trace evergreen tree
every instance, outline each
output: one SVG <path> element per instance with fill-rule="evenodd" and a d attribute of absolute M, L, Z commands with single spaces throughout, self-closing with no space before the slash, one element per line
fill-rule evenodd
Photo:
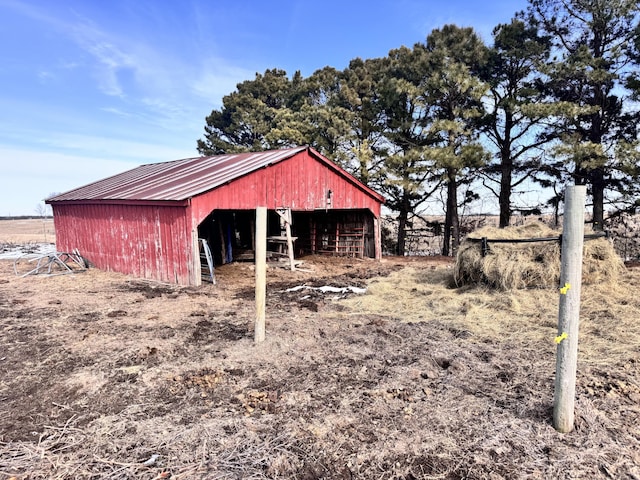
<path fill-rule="evenodd" d="M 388 152 L 388 143 L 384 135 L 384 104 L 381 97 L 382 91 L 381 83 L 385 80 L 389 63 L 386 59 L 370 59 L 364 60 L 357 58 L 351 61 L 348 66 L 340 75 L 340 87 L 335 99 L 335 105 L 344 112 L 344 118 L 349 124 L 348 134 L 342 147 L 337 153 L 336 159 L 361 181 L 366 184 L 375 187 L 380 187 L 380 172 Z"/>
<path fill-rule="evenodd" d="M 299 72 L 295 73 L 293 82 L 289 80 L 285 71 L 274 69 L 265 71 L 264 75 L 256 73 L 256 78 L 239 83 L 236 90 L 223 98 L 223 107 L 219 110 L 213 110 L 206 120 L 204 139 L 199 139 L 197 145 L 199 153 L 206 155 L 247 151 L 256 151 L 267 150 L 275 147 L 269 142 L 268 134 L 274 126 L 279 112 L 284 109 L 288 109 L 294 101 L 299 102 L 299 98 L 295 95 L 296 91 L 293 86 L 299 84 L 301 80 Z"/>
<path fill-rule="evenodd" d="M 308 145 L 313 147 L 329 158 L 335 160 L 349 130 L 348 112 L 336 105 L 335 98 L 340 89 L 340 77 L 341 73 L 332 67 L 326 67 L 315 72 L 309 77 L 301 80 L 295 88 L 293 97 L 295 101 L 290 102 L 289 108 L 278 111 L 267 137 L 268 143 L 274 148 L 286 147 L 294 145 Z"/>
<path fill-rule="evenodd" d="M 483 131 L 495 149 L 496 155 L 485 171 L 490 182 L 487 186 L 498 198 L 499 208 L 499 227 L 509 226 L 512 210 L 512 196 L 516 188 L 528 180 L 535 179 L 539 171 L 541 148 L 552 139 L 548 134 L 540 135 L 540 129 L 550 110 L 546 107 L 547 97 L 543 80 L 537 69 L 548 58 L 550 46 L 549 40 L 538 35 L 536 26 L 527 25 L 521 20 L 513 19 L 511 23 L 498 25 L 493 31 L 494 41 L 486 66 L 482 70 L 482 78 L 490 87 L 484 104 L 487 111 L 484 121 Z"/>
<path fill-rule="evenodd" d="M 484 64 L 487 52 L 485 45 L 471 28 L 460 28 L 450 24 L 440 29 L 434 30 L 427 39 L 426 47 L 431 73 L 424 84 L 428 109 L 429 123 L 427 127 L 427 137 L 435 139 L 427 149 L 426 153 L 434 162 L 434 168 L 441 171 L 442 178 L 446 187 L 446 195 L 443 256 L 456 252 L 460 242 L 459 204 L 458 191 L 460 186 L 467 181 L 469 171 L 483 166 L 488 159 L 487 153 L 479 141 L 478 123 L 483 111 L 482 100 L 488 86 L 478 78 L 477 74 Z"/>
<path fill-rule="evenodd" d="M 425 148 L 437 140 L 428 134 L 426 127 L 429 122 L 429 109 L 424 86 L 425 81 L 432 73 L 427 61 L 427 53 L 423 44 L 416 44 L 412 50 L 404 46 L 389 53 L 387 75 L 381 86 L 380 96 L 384 106 L 384 131 L 388 152 L 381 175 L 382 177 L 381 188 L 387 199 L 387 206 L 398 213 L 398 234 L 397 253 L 404 256 L 406 244 L 406 231 L 411 217 L 422 204 L 435 192 L 442 182 L 434 173 L 433 160 L 425 155 Z"/>
<path fill-rule="evenodd" d="M 556 56 L 545 71 L 551 79 L 550 90 L 555 99 L 574 106 L 558 116 L 554 130 L 562 137 L 563 143 L 554 152 L 573 167 L 572 174 L 576 184 L 588 184 L 593 203 L 593 228 L 602 229 L 604 218 L 605 190 L 624 190 L 625 179 L 624 168 L 630 159 L 616 156 L 626 151 L 616 145 L 635 141 L 637 136 L 636 128 L 637 114 L 624 96 L 624 84 L 629 85 L 632 44 L 637 41 L 639 6 L 637 0 L 530 0 L 528 20 L 533 25 L 537 25 L 553 39 L 553 51 Z"/>

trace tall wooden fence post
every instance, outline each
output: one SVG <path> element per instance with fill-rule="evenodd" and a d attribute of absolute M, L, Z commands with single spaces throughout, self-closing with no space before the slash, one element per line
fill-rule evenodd
<path fill-rule="evenodd" d="M 258 343 L 265 340 L 265 316 L 266 294 L 266 275 L 267 225 L 267 207 L 256 207 L 256 214 L 255 251 L 255 274 L 256 278 L 255 293 L 256 309 L 255 332 L 254 341 Z"/>
<path fill-rule="evenodd" d="M 580 303 L 584 233 L 584 214 L 586 190 L 586 186 L 569 186 L 566 192 L 561 261 L 560 293 L 557 344 L 556 371 L 554 398 L 553 421 L 554 428 L 561 433 L 569 433 L 574 427 L 575 386 L 576 381 Z"/>

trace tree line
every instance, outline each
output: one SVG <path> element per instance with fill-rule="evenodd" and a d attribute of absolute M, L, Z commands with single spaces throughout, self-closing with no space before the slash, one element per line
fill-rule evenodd
<path fill-rule="evenodd" d="M 479 190 L 489 192 L 497 198 L 500 227 L 508 226 L 514 212 L 533 213 L 544 205 L 522 207 L 514 198 L 524 185 L 537 185 L 551 194 L 545 203 L 558 211 L 566 182 L 587 185 L 592 205 L 593 228 L 601 230 L 610 216 L 633 211 L 640 205 L 640 155 L 637 126 L 640 94 L 640 8 L 637 0 L 530 0 L 526 10 L 515 14 L 510 23 L 495 26 L 490 46 L 472 29 L 449 25 L 433 30 L 423 42 L 391 50 L 385 58 L 353 59 L 343 71 L 327 66 L 306 77 L 271 68 L 239 84 L 207 118 L 204 137 L 198 141 L 198 151 L 204 155 L 275 149 L 309 144 L 356 176 L 360 181 L 383 193 L 399 221 L 398 254 L 404 254 L 406 226 L 430 199 L 442 198 L 445 214 L 443 255 L 449 255 L 460 243 L 459 210 L 479 197 Z"/>

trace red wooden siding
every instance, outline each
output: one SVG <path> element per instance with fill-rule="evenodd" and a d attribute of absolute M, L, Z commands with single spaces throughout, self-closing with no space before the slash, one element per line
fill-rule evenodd
<path fill-rule="evenodd" d="M 378 220 L 383 198 L 337 167 L 312 149 L 304 148 L 278 151 L 188 159 L 141 167 L 48 199 L 53 208 L 58 251 L 71 251 L 76 248 L 98 268 L 127 274 L 137 277 L 182 284 L 199 284 L 199 255 L 195 250 L 192 232 L 213 210 L 254 210 L 258 205 L 273 209 L 283 207 L 299 212 L 312 212 L 318 210 L 368 210 L 373 214 L 376 246 L 379 242 Z M 327 193 L 331 190 L 331 205 L 327 206 Z"/>
<path fill-rule="evenodd" d="M 98 268 L 132 275 L 136 277 L 152 279 L 174 283 L 187 284 L 191 283 L 193 252 L 190 222 L 184 207 L 116 205 L 96 203 L 94 204 L 53 204 L 54 218 L 58 251 L 71 251 L 75 248 Z"/>
<path fill-rule="evenodd" d="M 297 211 L 312 211 L 326 208 L 327 191 L 332 190 L 332 209 L 369 209 L 376 218 L 380 216 L 381 202 L 370 195 L 356 184 L 314 158 L 305 150 L 286 160 L 261 169 L 208 192 L 192 198 L 192 217 L 195 225 L 200 224 L 212 210 L 218 209 L 227 210 L 254 209 L 258 206 L 265 206 L 269 209 L 284 207 Z"/>

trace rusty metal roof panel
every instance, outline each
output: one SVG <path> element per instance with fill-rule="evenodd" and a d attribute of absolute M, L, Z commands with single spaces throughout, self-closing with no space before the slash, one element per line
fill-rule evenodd
<path fill-rule="evenodd" d="M 91 200 L 178 201 L 182 201 L 225 184 L 235 179 L 293 156 L 307 149 L 307 146 L 280 150 L 190 158 L 160 163 L 144 165 L 50 198 L 47 202 Z"/>

